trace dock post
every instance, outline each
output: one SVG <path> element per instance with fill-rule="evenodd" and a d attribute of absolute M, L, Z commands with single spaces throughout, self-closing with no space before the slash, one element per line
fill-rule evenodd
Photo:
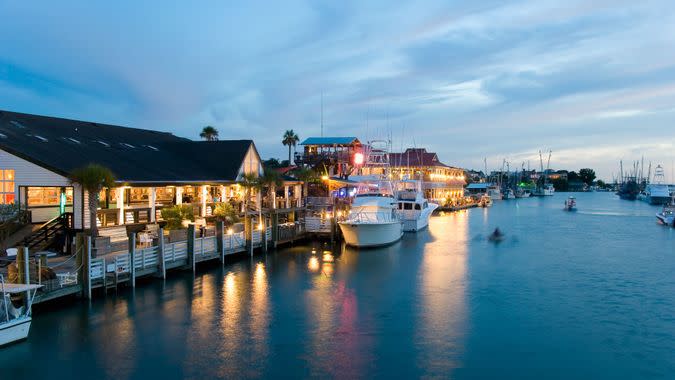
<path fill-rule="evenodd" d="M 131 282 L 132 288 L 135 288 L 135 281 L 136 277 L 135 275 L 136 243 L 136 234 L 132 233 L 129 237 L 129 254 L 130 270 Z"/>
<path fill-rule="evenodd" d="M 278 214 L 275 209 L 275 212 L 271 214 L 271 218 L 272 238 L 272 245 L 275 249 L 276 248 L 278 243 L 279 238 L 278 233 L 278 222 L 279 218 Z"/>
<path fill-rule="evenodd" d="M 245 218 L 244 225 L 245 231 L 244 236 L 245 234 L 245 245 L 246 249 L 249 253 L 250 256 L 253 256 L 252 234 L 252 220 L 250 216 L 247 211 Z"/>
<path fill-rule="evenodd" d="M 219 253 L 221 264 L 224 263 L 224 241 L 223 243 L 224 235 L 224 222 L 222 221 L 217 221 L 216 224 L 216 244 L 218 253 Z"/>
<path fill-rule="evenodd" d="M 86 242 L 84 246 L 83 263 L 83 268 L 85 279 L 84 286 L 85 284 L 85 292 L 87 299 L 92 299 L 91 280 L 91 258 L 92 244 L 92 240 L 91 236 L 87 235 L 86 238 Z"/>
<path fill-rule="evenodd" d="M 28 248 L 24 246 L 19 248 L 16 261 L 17 265 L 18 279 L 17 283 L 22 283 L 28 285 L 30 284 L 29 254 Z M 30 293 L 28 290 L 25 295 L 25 303 L 30 299 Z"/>
<path fill-rule="evenodd" d="M 75 236 L 74 240 L 75 246 L 75 254 L 76 258 L 75 259 L 78 277 L 78 284 L 84 284 L 85 280 L 86 280 L 84 266 L 84 254 L 83 237 L 83 233 L 79 232 Z M 84 286 L 81 289 L 81 296 L 84 296 Z"/>
<path fill-rule="evenodd" d="M 187 247 L 188 265 L 190 265 L 194 274 L 196 270 L 195 259 L 195 224 L 191 223 L 188 227 L 187 234 Z"/>
<path fill-rule="evenodd" d="M 262 227 L 262 229 L 260 230 L 262 246 L 262 249 L 265 254 L 268 252 L 268 244 L 266 232 L 267 230 L 267 218 L 263 217 L 262 216 L 260 223 Z"/>
<path fill-rule="evenodd" d="M 158 256 L 159 270 L 159 274 L 162 279 L 166 279 L 166 274 L 165 251 L 164 232 L 163 228 L 160 228 L 158 234 L 159 235 L 158 240 Z"/>

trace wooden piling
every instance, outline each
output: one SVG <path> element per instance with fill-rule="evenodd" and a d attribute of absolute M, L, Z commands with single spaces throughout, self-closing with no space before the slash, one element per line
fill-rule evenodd
<path fill-rule="evenodd" d="M 187 232 L 187 250 L 188 264 L 192 269 L 194 275 L 196 270 L 195 249 L 196 238 L 195 231 L 195 224 L 189 224 Z"/>
<path fill-rule="evenodd" d="M 217 221 L 216 224 L 216 244 L 218 253 L 219 253 L 221 264 L 224 263 L 224 241 L 223 243 L 224 235 L 224 222 L 222 221 Z"/>
<path fill-rule="evenodd" d="M 131 282 L 132 288 L 135 288 L 136 282 L 135 268 L 136 250 L 136 234 L 132 233 L 129 237 L 128 241 L 129 243 L 129 254 L 130 270 Z"/>
<path fill-rule="evenodd" d="M 158 249 L 158 260 L 159 266 L 158 271 L 159 277 L 166 280 L 166 274 L 165 251 L 164 232 L 163 228 L 159 228 Z"/>
<path fill-rule="evenodd" d="M 83 258 L 83 263 L 82 267 L 85 280 L 84 285 L 84 291 L 87 299 L 92 299 L 91 272 L 91 262 L 92 244 L 92 240 L 91 236 L 86 236 L 85 240 Z"/>

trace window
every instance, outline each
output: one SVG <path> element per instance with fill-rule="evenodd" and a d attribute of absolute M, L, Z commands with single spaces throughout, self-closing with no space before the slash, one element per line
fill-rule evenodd
<path fill-rule="evenodd" d="M 421 208 L 420 204 L 415 204 L 415 210 L 421 210 Z"/>
<path fill-rule="evenodd" d="M 404 203 L 404 209 L 407 210 L 411 210 L 413 208 L 411 203 Z"/>
<path fill-rule="evenodd" d="M 44 206 L 59 206 L 61 201 L 61 195 L 62 187 L 27 187 L 27 203 L 29 207 Z M 66 205 L 72 205 L 73 201 L 73 191 L 72 187 L 65 187 L 66 201 Z"/>
<path fill-rule="evenodd" d="M 10 169 L 0 169 L 0 204 L 11 204 L 15 202 L 15 171 Z"/>

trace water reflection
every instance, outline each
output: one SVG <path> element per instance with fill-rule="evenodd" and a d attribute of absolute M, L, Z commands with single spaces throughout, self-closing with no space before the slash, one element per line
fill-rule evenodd
<path fill-rule="evenodd" d="M 448 376 L 452 370 L 461 366 L 460 359 L 463 353 L 465 328 L 467 318 L 466 297 L 466 269 L 468 234 L 468 216 L 466 212 L 461 212 L 431 219 L 431 230 L 435 240 L 425 246 L 423 261 L 419 271 L 421 282 L 419 290 L 420 308 L 418 315 L 419 321 L 416 325 L 416 336 L 415 343 L 419 354 L 417 359 L 419 368 L 423 368 L 427 376 Z"/>

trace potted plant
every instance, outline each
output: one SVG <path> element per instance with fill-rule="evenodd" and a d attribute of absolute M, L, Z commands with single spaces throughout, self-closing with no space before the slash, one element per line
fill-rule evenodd
<path fill-rule="evenodd" d="M 176 205 L 174 206 L 162 209 L 162 217 L 166 223 L 165 227 L 169 232 L 169 241 L 172 242 L 184 240 L 187 240 L 187 233 L 186 228 L 189 223 L 194 221 L 194 216 L 192 208 L 190 205 Z"/>
<path fill-rule="evenodd" d="M 215 220 L 224 222 L 225 227 L 229 227 L 240 221 L 239 220 L 239 216 L 237 210 L 230 204 L 225 202 L 221 202 L 216 204 L 212 214 Z"/>

